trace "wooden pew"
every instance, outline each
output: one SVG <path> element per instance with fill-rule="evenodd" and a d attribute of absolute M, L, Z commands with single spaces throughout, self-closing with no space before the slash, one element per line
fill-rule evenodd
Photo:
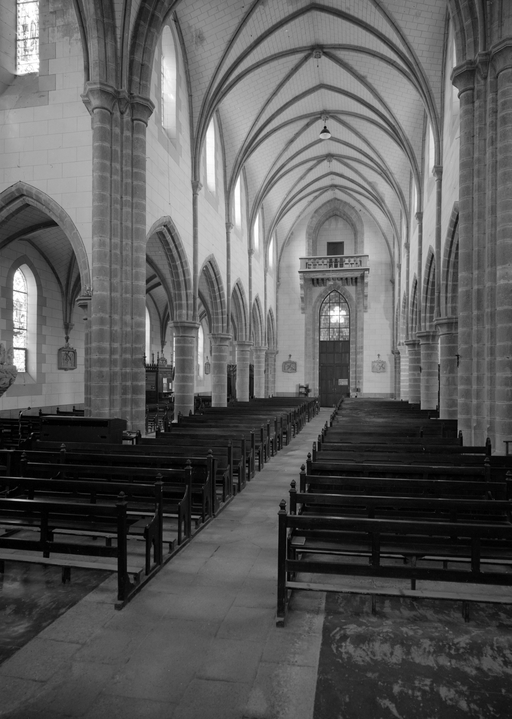
<path fill-rule="evenodd" d="M 491 464 L 487 456 L 482 464 L 474 466 L 446 465 L 441 464 L 433 465 L 412 463 L 374 462 L 370 460 L 362 462 L 347 462 L 342 460 L 318 461 L 312 461 L 311 454 L 308 454 L 306 465 L 307 474 L 328 475 L 346 475 L 366 477 L 387 477 L 428 478 L 447 478 L 480 479 L 489 481 L 493 478 L 505 479 L 508 470 L 500 467 L 491 472 Z"/>
<path fill-rule="evenodd" d="M 0 571 L 3 575 L 6 561 L 48 564 L 63 567 L 63 581 L 69 581 L 71 567 L 76 567 L 117 571 L 118 586 L 117 597 L 120 602 L 126 603 L 146 581 L 151 578 L 161 565 L 161 557 L 157 552 L 155 543 L 155 564 L 144 578 L 144 569 L 129 561 L 128 543 L 130 530 L 127 500 L 122 497 L 114 504 L 88 504 L 73 502 L 9 498 L 0 498 L 0 522 L 10 523 L 11 530 L 0 536 Z M 84 538 L 103 527 L 106 532 L 115 533 L 116 541 L 110 545 L 93 542 L 76 541 L 76 537 L 62 533 L 58 530 L 69 530 L 71 524 L 76 529 L 80 527 Z M 154 518 L 145 524 L 145 542 L 152 542 L 159 520 L 156 514 Z M 30 531 L 17 532 L 11 526 L 17 522 L 20 527 L 30 526 Z M 100 558 L 115 560 L 108 562 L 98 560 Z"/>
<path fill-rule="evenodd" d="M 130 503 L 129 515 L 149 516 L 155 511 L 151 504 L 158 507 L 159 515 L 165 523 L 166 535 L 175 534 L 178 546 L 191 537 L 191 478 L 189 470 L 185 484 L 165 482 L 162 474 L 157 474 L 152 481 L 148 480 L 144 482 L 97 479 L 88 480 L 80 479 L 64 479 L 23 476 L 0 477 L 0 494 L 4 497 L 66 499 L 74 501 L 88 501 L 94 504 L 99 498 L 102 503 L 115 500 L 122 492 Z M 175 539 L 166 539 L 170 552 L 174 547 Z"/>
<path fill-rule="evenodd" d="M 353 515 L 371 518 L 396 518 L 432 520 L 499 522 L 508 524 L 512 523 L 512 499 L 494 499 L 488 493 L 481 499 L 467 498 L 463 495 L 455 497 L 437 497 L 419 496 L 414 493 L 401 495 L 390 492 L 379 494 L 311 492 L 297 492 L 295 480 L 292 480 L 289 494 L 289 510 L 291 514 L 305 514 L 337 516 L 342 515 Z M 407 492 L 407 487 L 402 488 Z"/>
<path fill-rule="evenodd" d="M 299 492 L 326 493 L 352 493 L 357 495 L 437 497 L 442 498 L 475 498 L 512 499 L 512 478 L 507 481 L 490 481 L 483 479 L 469 479 L 461 475 L 456 475 L 449 478 L 443 478 L 434 474 L 429 478 L 418 477 L 410 478 L 405 474 L 400 477 L 379 477 L 320 475 L 308 474 L 301 470 L 299 482 Z"/>
<path fill-rule="evenodd" d="M 67 449 L 73 446 L 83 447 L 82 443 L 66 443 L 36 442 L 37 450 L 26 450 L 19 453 L 18 466 L 13 459 L 10 474 L 22 473 L 21 464 L 23 456 L 30 462 L 70 464 L 86 467 L 93 465 L 111 468 L 124 468 L 126 477 L 144 477 L 144 473 L 151 478 L 159 472 L 170 481 L 185 482 L 185 470 L 190 469 L 192 480 L 192 497 L 198 497 L 201 510 L 201 521 L 205 521 L 206 516 L 212 516 L 218 511 L 218 500 L 213 479 L 216 475 L 216 460 L 212 453 L 208 452 L 203 456 L 173 456 L 166 452 L 155 452 L 149 449 L 145 453 L 140 445 L 112 445 L 118 449 L 112 452 L 104 451 L 109 445 L 100 443 L 91 445 L 85 450 Z M 120 469 L 116 476 L 121 476 Z"/>
<path fill-rule="evenodd" d="M 166 511 L 169 517 L 174 513 L 178 521 L 179 541 L 190 536 L 192 520 L 204 522 L 214 514 L 210 468 L 188 462 L 179 467 L 170 468 L 156 467 L 151 462 L 147 466 L 133 465 L 125 466 L 112 460 L 110 456 L 111 463 L 101 463 L 106 455 L 99 457 L 88 456 L 82 462 L 83 456 L 75 454 L 68 457 L 66 452 L 61 454 L 61 461 L 53 462 L 43 457 L 43 461 L 31 461 L 30 453 L 23 452 L 20 463 L 20 476 L 75 480 L 101 480 L 105 482 L 120 481 L 139 483 L 156 481 L 157 477 L 165 483 Z M 81 460 L 74 465 L 69 459 Z"/>
<path fill-rule="evenodd" d="M 370 519 L 365 517 L 343 516 L 300 515 L 288 514 L 284 499 L 279 508 L 278 552 L 277 625 L 283 626 L 291 592 L 295 590 L 330 591 L 371 595 L 373 612 L 375 610 L 375 595 L 442 598 L 462 601 L 465 620 L 469 619 L 468 602 L 475 601 L 512 603 L 512 595 L 476 594 L 473 588 L 466 588 L 468 583 L 511 587 L 512 575 L 508 570 L 512 562 L 512 525 L 499 523 L 434 521 L 395 519 Z M 410 581 L 410 590 L 402 586 L 368 587 L 347 585 L 340 581 L 325 580 L 325 576 L 387 578 Z M 457 590 L 416 589 L 417 580 L 456 583 Z M 309 576 L 322 575 L 320 581 L 306 580 L 296 577 L 300 572 Z"/>

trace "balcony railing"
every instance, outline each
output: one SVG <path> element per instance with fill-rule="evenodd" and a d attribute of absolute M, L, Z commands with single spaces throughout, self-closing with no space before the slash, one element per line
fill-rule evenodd
<path fill-rule="evenodd" d="M 335 256 L 324 256 L 304 257 L 300 258 L 300 271 L 327 272 L 334 270 L 356 271 L 360 272 L 365 270 L 369 270 L 369 255 L 337 255 Z"/>

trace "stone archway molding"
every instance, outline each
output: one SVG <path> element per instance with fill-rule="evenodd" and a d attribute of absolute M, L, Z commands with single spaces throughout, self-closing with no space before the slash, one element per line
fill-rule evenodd
<path fill-rule="evenodd" d="M 355 210 L 353 206 L 346 202 L 337 198 L 332 198 L 316 210 L 311 216 L 306 229 L 306 256 L 315 256 L 317 253 L 317 240 L 320 229 L 325 222 L 331 217 L 337 215 L 349 223 L 354 232 L 356 254 L 362 254 L 364 251 L 364 225 L 359 213 Z"/>
<path fill-rule="evenodd" d="M 82 294 L 91 294 L 91 277 L 89 261 L 84 243 L 78 229 L 69 215 L 61 206 L 47 194 L 35 187 L 22 181 L 19 181 L 0 193 L 0 224 L 22 210 L 24 206 L 33 206 L 48 215 L 60 227 L 70 243 L 76 258 L 80 277 Z"/>

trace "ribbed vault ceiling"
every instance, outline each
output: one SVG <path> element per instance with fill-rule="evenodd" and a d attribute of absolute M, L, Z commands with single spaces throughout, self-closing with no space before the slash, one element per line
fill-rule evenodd
<path fill-rule="evenodd" d="M 307 0 L 182 0 L 174 5 L 175 19 L 182 33 L 192 92 L 192 108 L 197 158 L 212 114 L 217 111 L 223 131 L 229 190 L 243 168 L 246 176 L 251 220 L 259 208 L 263 207 L 267 239 L 275 229 L 282 244 L 300 216 L 334 196 L 370 213 L 389 241 L 399 231 L 402 212 L 408 212 L 411 177 L 419 177 L 425 116 L 430 119 L 438 140 L 447 14 L 446 0 L 324 0 L 318 3 Z M 332 135 L 330 140 L 319 140 L 323 114 Z"/>

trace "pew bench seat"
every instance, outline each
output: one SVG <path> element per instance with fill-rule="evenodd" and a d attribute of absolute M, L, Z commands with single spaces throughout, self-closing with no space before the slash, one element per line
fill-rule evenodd
<path fill-rule="evenodd" d="M 354 579 L 396 580 L 394 587 L 387 586 L 387 591 L 400 596 L 405 589 L 417 596 L 416 581 L 448 583 L 447 593 L 439 586 L 435 588 L 437 598 L 447 598 L 456 594 L 458 599 L 465 601 L 474 600 L 475 594 L 473 585 L 496 586 L 499 590 L 485 594 L 491 602 L 495 596 L 506 596 L 499 588 L 512 587 L 512 525 L 504 524 L 394 519 L 371 519 L 363 517 L 345 516 L 298 515 L 288 514 L 283 499 L 279 512 L 277 625 L 283 626 L 291 594 L 296 589 L 342 592 L 354 592 Z M 434 591 L 428 583 L 422 590 Z M 512 604 L 512 594 L 508 592 L 508 602 Z"/>

